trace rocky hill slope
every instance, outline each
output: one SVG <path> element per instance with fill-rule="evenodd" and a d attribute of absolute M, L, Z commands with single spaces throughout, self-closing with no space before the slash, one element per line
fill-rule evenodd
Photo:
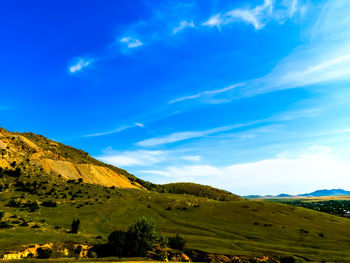
<path fill-rule="evenodd" d="M 138 189 L 143 188 L 139 183 L 135 182 L 134 176 L 121 169 L 107 165 L 94 159 L 87 153 L 48 139 L 42 136 L 31 133 L 16 133 L 10 132 L 0 127 L 0 167 L 10 169 L 17 168 L 23 170 L 31 170 L 39 174 L 53 174 L 58 175 L 67 180 L 76 180 L 80 179 L 87 183 L 93 184 L 97 184 L 105 186 L 114 186 L 120 188 L 134 188 Z"/>

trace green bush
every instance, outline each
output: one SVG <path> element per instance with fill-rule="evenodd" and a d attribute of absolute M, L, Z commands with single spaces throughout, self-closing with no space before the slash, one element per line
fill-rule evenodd
<path fill-rule="evenodd" d="M 160 233 L 157 232 L 155 228 L 155 224 L 153 220 L 143 217 L 134 224 L 129 226 L 129 228 L 126 234 L 126 242 L 125 244 L 128 250 L 128 255 L 132 256 L 136 256 L 143 257 L 147 255 L 147 251 L 153 250 L 155 246 L 160 239 Z"/>
<path fill-rule="evenodd" d="M 91 250 L 89 250 L 88 255 L 87 254 L 88 258 L 97 258 L 97 253 L 95 251 Z"/>
<path fill-rule="evenodd" d="M 124 254 L 126 238 L 126 233 L 125 231 L 117 230 L 110 234 L 108 238 L 108 242 L 112 251 L 111 251 L 113 255 L 111 256 L 121 256 Z"/>
<path fill-rule="evenodd" d="M 168 239 L 168 243 L 171 248 L 176 249 L 182 251 L 183 251 L 184 247 L 186 243 L 186 240 L 183 238 L 178 234 L 177 235 L 173 237 L 169 237 Z"/>
<path fill-rule="evenodd" d="M 150 219 L 143 217 L 134 224 L 130 225 L 127 231 L 116 230 L 109 235 L 107 244 L 96 245 L 91 251 L 94 251 L 99 257 L 118 256 L 144 257 L 147 255 L 147 251 L 153 251 L 156 244 L 160 244 L 162 246 L 166 246 L 167 240 L 163 235 L 156 231 L 154 221 Z"/>
<path fill-rule="evenodd" d="M 6 205 L 6 206 L 11 207 L 20 207 L 21 206 L 21 202 L 17 200 L 11 199 Z"/>
<path fill-rule="evenodd" d="M 70 233 L 77 234 L 79 229 L 80 224 L 80 220 L 78 219 L 73 219 L 71 226 L 71 230 Z"/>
<path fill-rule="evenodd" d="M 11 228 L 14 226 L 12 225 L 6 221 L 0 221 L 0 228 Z"/>
<path fill-rule="evenodd" d="M 57 202 L 50 200 L 46 201 L 45 201 L 40 205 L 47 207 L 57 207 Z"/>
<path fill-rule="evenodd" d="M 40 208 L 38 202 L 36 201 L 32 201 L 34 202 L 29 202 L 24 205 L 27 207 L 28 207 L 30 212 L 34 212 L 38 210 Z"/>
<path fill-rule="evenodd" d="M 41 247 L 40 246 L 37 250 L 38 257 L 37 255 L 37 257 L 41 259 L 45 259 L 50 258 L 52 254 L 52 250 L 48 248 L 46 249 L 45 249 Z"/>

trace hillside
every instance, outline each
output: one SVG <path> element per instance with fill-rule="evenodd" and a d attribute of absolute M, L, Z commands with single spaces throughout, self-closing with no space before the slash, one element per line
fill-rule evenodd
<path fill-rule="evenodd" d="M 31 133 L 12 133 L 4 129 L 0 128 L 0 166 L 4 168 L 10 168 L 15 167 L 24 170 L 31 170 L 39 174 L 49 174 L 60 175 L 63 179 L 70 180 L 82 179 L 85 183 L 98 184 L 108 186 L 113 186 L 123 188 L 143 188 L 136 182 L 130 181 L 135 178 L 124 170 L 106 165 L 96 160 L 82 150 L 78 150 L 68 146 L 50 140 L 42 136 Z"/>
<path fill-rule="evenodd" d="M 148 189 L 163 193 L 191 194 L 190 195 L 206 197 L 213 199 L 223 199 L 227 200 L 240 198 L 231 193 L 208 186 L 204 186 L 191 183 L 179 183 L 163 185 L 154 184 L 143 180 L 129 173 L 125 170 L 102 162 L 92 157 L 87 153 L 81 150 L 51 140 L 41 135 L 37 135 L 33 133 L 26 133 L 10 132 L 0 127 L 0 167 L 13 169 L 15 165 L 18 169 L 27 169 L 32 170 L 37 174 L 43 174 L 60 175 L 63 179 L 70 180 L 75 180 L 82 179 L 85 183 L 96 184 L 106 186 L 114 186 L 120 188 Z"/>
<path fill-rule="evenodd" d="M 0 256 L 35 244 L 60 243 L 78 243 L 91 245 L 105 242 L 109 234 L 116 229 L 126 230 L 129 224 L 134 222 L 141 216 L 152 218 L 156 223 L 157 229 L 167 236 L 172 236 L 179 233 L 187 240 L 186 247 L 212 253 L 241 256 L 295 256 L 314 261 L 341 261 L 350 260 L 348 252 L 350 243 L 350 220 L 312 210 L 259 200 L 245 200 L 225 191 L 206 186 L 189 183 L 158 185 L 142 181 L 143 187 L 138 183 L 139 179 L 118 168 L 97 161 L 84 152 L 62 144 L 54 142 L 39 135 L 11 133 L 1 129 L 0 134 L 0 210 L 5 212 L 0 224 Z M 81 222 L 80 234 L 68 234 L 73 218 L 79 218 Z M 106 183 L 100 176 L 107 176 L 115 185 Z M 91 169 L 97 170 L 96 174 L 92 174 Z M 83 166 L 91 167 L 84 171 Z"/>
<path fill-rule="evenodd" d="M 238 200 L 234 201 L 221 201 L 187 195 L 160 193 L 135 189 L 114 188 L 88 184 L 77 181 L 67 181 L 57 176 L 35 176 L 25 173 L 17 175 L 4 170 L 0 172 L 1 197 L 0 209 L 6 212 L 2 221 L 10 225 L 10 228 L 0 228 L 0 252 L 4 254 L 30 244 L 41 244 L 53 242 L 77 242 L 87 244 L 93 244 L 104 242 L 109 234 L 116 229 L 125 230 L 129 224 L 135 221 L 142 215 L 155 219 L 158 230 L 168 236 L 178 233 L 187 239 L 187 247 L 213 253 L 233 255 L 264 256 L 293 255 L 306 258 L 313 261 L 350 259 L 347 253 L 350 242 L 350 220 L 306 209 L 280 204 L 261 201 Z M 67 234 L 72 218 L 79 218 L 81 222 L 81 231 L 78 235 Z M 39 207 L 32 212 L 33 203 L 38 203 Z"/>

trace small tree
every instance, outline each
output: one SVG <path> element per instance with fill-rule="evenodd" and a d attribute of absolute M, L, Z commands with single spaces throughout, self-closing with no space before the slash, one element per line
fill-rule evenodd
<path fill-rule="evenodd" d="M 155 230 L 155 225 L 153 220 L 149 219 L 143 217 L 134 224 L 129 226 L 129 228 L 126 234 L 126 240 L 125 244 L 127 249 L 127 254 L 134 256 L 138 256 L 143 257 L 147 255 L 147 251 L 153 250 L 155 245 L 160 238 L 160 234 Z"/>
<path fill-rule="evenodd" d="M 183 238 L 178 234 L 176 236 L 168 238 L 168 243 L 171 248 L 176 249 L 182 251 L 183 251 L 184 247 L 186 243 L 186 240 Z"/>
<path fill-rule="evenodd" d="M 80 224 L 80 220 L 77 218 L 78 219 L 73 219 L 71 226 L 71 230 L 70 233 L 77 234 L 79 229 Z"/>
<path fill-rule="evenodd" d="M 167 243 L 167 239 L 162 235 L 156 231 L 154 221 L 143 217 L 134 224 L 130 225 L 127 231 L 117 230 L 113 232 L 109 235 L 107 244 L 99 244 L 94 246 L 90 251 L 95 252 L 98 257 L 117 256 L 123 256 L 144 257 L 147 255 L 147 251 L 153 251 L 156 244 L 160 244 L 161 246 L 165 247 Z"/>
<path fill-rule="evenodd" d="M 126 232 L 125 232 L 121 230 L 117 230 L 113 232 L 108 236 L 108 243 L 110 247 L 110 251 L 112 256 L 121 256 L 124 254 L 125 248 L 126 236 Z"/>

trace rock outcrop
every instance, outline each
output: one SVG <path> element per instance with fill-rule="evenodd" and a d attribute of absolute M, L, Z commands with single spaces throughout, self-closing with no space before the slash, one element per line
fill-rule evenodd
<path fill-rule="evenodd" d="M 103 185 L 108 187 L 113 186 L 120 188 L 132 188 L 139 189 L 143 187 L 130 179 L 126 171 L 120 169 L 115 167 L 110 167 L 94 159 L 84 152 L 73 148 L 50 140 L 40 135 L 12 133 L 0 127 L 0 167 L 4 169 L 12 169 L 19 167 L 24 170 L 31 170 L 38 174 L 42 173 L 49 174 L 53 174 L 61 177 L 67 180 L 76 180 L 81 179 L 86 183 Z M 65 149 L 69 149 L 70 154 L 66 154 Z M 64 147 L 64 151 L 60 149 Z"/>

